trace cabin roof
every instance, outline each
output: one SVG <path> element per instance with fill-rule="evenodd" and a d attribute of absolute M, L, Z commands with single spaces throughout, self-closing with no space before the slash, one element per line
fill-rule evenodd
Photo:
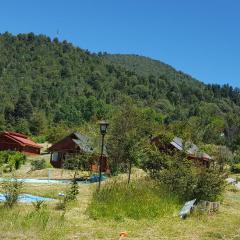
<path fill-rule="evenodd" d="M 210 160 L 213 158 L 206 153 L 199 150 L 198 146 L 190 142 L 186 142 L 185 145 L 186 150 L 185 148 L 186 153 L 194 157 L 201 158 L 206 160 Z M 183 151 L 184 149 L 183 139 L 182 139 L 178 137 L 174 137 L 173 142 L 172 140 L 171 145 L 178 149 L 178 150 Z"/>
<path fill-rule="evenodd" d="M 22 146 L 29 146 L 37 148 L 42 148 L 41 146 L 34 142 L 25 135 L 19 133 L 13 132 L 9 132 L 5 131 L 0 134 L 2 136 L 4 136 L 8 138 L 15 142 L 16 142 Z"/>
<path fill-rule="evenodd" d="M 94 150 L 97 150 L 97 144 L 94 145 L 94 143 L 91 138 L 88 137 L 78 132 L 74 132 L 69 135 L 65 137 L 56 143 L 52 145 L 49 149 L 49 151 L 69 150 L 72 150 L 70 149 L 64 149 L 64 142 L 69 141 L 69 139 L 71 139 L 70 142 L 71 141 L 82 150 L 89 153 L 94 152 Z M 106 148 L 104 145 L 103 153 L 106 157 L 107 153 Z"/>
<path fill-rule="evenodd" d="M 175 137 L 173 140 L 172 142 L 171 140 L 171 145 L 172 145 L 176 148 L 181 151 L 183 150 L 183 140 L 180 138 L 179 137 Z"/>
<path fill-rule="evenodd" d="M 72 133 L 78 138 L 76 139 L 72 139 L 76 144 L 77 145 L 84 151 L 87 152 L 92 152 L 94 150 L 91 142 L 89 138 L 88 137 L 83 135 L 79 133 Z"/>
<path fill-rule="evenodd" d="M 101 145 L 100 141 L 96 144 L 94 145 L 92 140 L 88 137 L 79 133 L 80 132 L 75 132 L 73 133 L 77 138 L 78 139 L 73 139 L 73 140 L 80 148 L 86 152 L 93 152 L 93 151 L 98 149 L 95 149 Z M 107 155 L 107 150 L 105 145 L 104 145 L 103 149 L 103 153 L 106 157 Z M 99 146 L 94 146 L 97 145 Z"/>
<path fill-rule="evenodd" d="M 200 151 L 199 147 L 191 142 L 188 141 L 184 143 L 182 138 L 178 137 L 174 137 L 172 141 L 171 140 L 170 145 L 174 147 L 175 148 L 180 151 L 184 151 L 190 156 L 194 158 L 200 158 L 207 161 L 212 160 L 212 157 L 210 156 L 206 153 L 202 151 Z M 160 137 L 155 137 L 151 139 L 154 140 L 160 139 L 158 138 Z"/>

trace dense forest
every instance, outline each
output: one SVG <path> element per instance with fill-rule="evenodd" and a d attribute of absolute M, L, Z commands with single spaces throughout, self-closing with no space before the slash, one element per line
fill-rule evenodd
<path fill-rule="evenodd" d="M 60 42 L 57 38 L 51 39 L 45 35 L 21 34 L 14 36 L 9 33 L 2 33 L 0 37 L 0 93 L 1 97 L 0 110 L 0 130 L 8 129 L 35 135 L 41 134 L 47 129 L 61 125 L 72 127 L 105 118 L 110 120 L 125 97 L 131 98 L 138 109 L 145 112 L 148 117 L 145 121 L 153 122 L 172 130 L 175 134 L 190 138 L 197 142 L 225 144 L 234 150 L 240 147 L 240 90 L 227 85 L 220 86 L 215 84 L 207 85 L 180 71 L 176 70 L 167 64 L 144 57 L 133 55 L 112 55 L 105 53 L 92 53 L 74 46 L 66 41 Z"/>

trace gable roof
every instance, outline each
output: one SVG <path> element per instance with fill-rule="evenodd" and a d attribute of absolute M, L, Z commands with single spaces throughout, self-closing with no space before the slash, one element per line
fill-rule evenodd
<path fill-rule="evenodd" d="M 74 150 L 75 148 L 75 146 L 77 146 L 82 150 L 86 152 L 93 152 L 94 148 L 91 139 L 84 135 L 78 132 L 73 132 L 57 142 L 51 146 L 48 150 L 51 151 L 67 151 Z"/>
<path fill-rule="evenodd" d="M 174 146 L 176 148 L 181 151 L 183 150 L 183 140 L 181 139 L 182 138 L 176 137 L 173 139 L 174 140 L 169 143 Z"/>
<path fill-rule="evenodd" d="M 71 133 L 76 136 L 76 139 L 72 139 L 83 151 L 88 152 L 92 152 L 94 149 L 92 145 L 92 143 L 90 139 L 89 137 L 88 139 L 88 137 L 81 134 L 77 132 L 73 132 L 75 133 Z"/>
<path fill-rule="evenodd" d="M 80 132 L 75 132 L 70 135 L 72 135 L 76 136 L 77 139 L 72 139 L 80 148 L 86 152 L 94 152 L 92 151 L 97 150 L 97 146 L 98 147 L 100 148 L 101 144 L 101 141 L 95 142 L 95 145 L 91 138 L 88 137 L 79 133 Z M 105 144 L 103 147 L 103 155 L 107 156 L 107 149 Z"/>
<path fill-rule="evenodd" d="M 57 142 L 47 149 L 51 152 L 56 151 L 67 151 L 74 150 L 73 147 L 74 146 L 70 144 L 73 143 L 85 152 L 90 153 L 94 152 L 96 149 L 96 152 L 100 152 L 98 151 L 98 147 L 100 146 L 100 140 L 99 142 L 95 142 L 90 138 L 78 132 L 73 132 Z M 105 145 L 104 144 L 103 151 L 103 155 L 107 156 L 107 150 Z M 69 144 L 71 145 L 71 149 L 69 149 Z"/>
<path fill-rule="evenodd" d="M 201 158 L 206 160 L 210 160 L 212 159 L 207 153 L 200 151 L 198 147 L 194 144 L 190 142 L 186 142 L 185 147 L 184 147 L 183 141 L 184 140 L 178 137 L 174 137 L 174 139 L 169 143 L 173 146 L 180 151 L 183 151 L 184 149 L 185 148 L 186 153 L 191 156 L 194 157 Z"/>
<path fill-rule="evenodd" d="M 25 135 L 19 133 L 13 132 L 9 132 L 5 131 L 0 134 L 3 135 L 8 138 L 24 147 L 27 146 L 29 146 L 37 148 L 42 148 L 41 146 L 34 142 Z"/>

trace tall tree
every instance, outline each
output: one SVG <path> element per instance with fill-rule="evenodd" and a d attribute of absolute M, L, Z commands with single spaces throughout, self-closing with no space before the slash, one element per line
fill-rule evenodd
<path fill-rule="evenodd" d="M 132 169 L 132 166 L 138 162 L 139 150 L 139 145 L 142 139 L 141 138 L 147 136 L 144 134 L 149 134 L 143 131 L 143 124 L 144 120 L 143 118 L 143 113 L 138 110 L 131 99 L 125 98 L 120 110 L 115 116 L 111 124 L 108 141 L 108 148 L 109 156 L 111 160 L 112 170 L 113 172 L 117 172 L 120 170 L 128 170 L 128 182 L 130 182 Z"/>

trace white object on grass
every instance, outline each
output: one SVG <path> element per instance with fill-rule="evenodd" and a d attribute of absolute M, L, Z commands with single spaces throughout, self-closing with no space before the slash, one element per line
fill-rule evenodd
<path fill-rule="evenodd" d="M 185 204 L 181 210 L 179 214 L 179 215 L 181 218 L 185 218 L 191 211 L 193 208 L 196 201 L 196 199 L 189 201 L 185 203 Z"/>

